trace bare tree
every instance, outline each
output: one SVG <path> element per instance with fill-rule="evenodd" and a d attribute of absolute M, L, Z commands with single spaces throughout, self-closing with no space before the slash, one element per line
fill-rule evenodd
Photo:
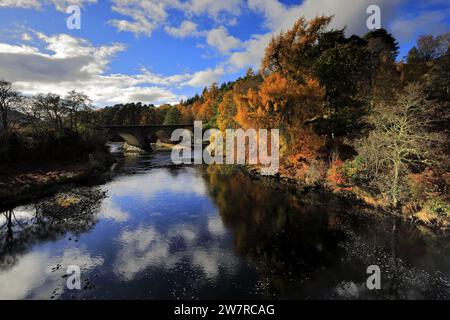
<path fill-rule="evenodd" d="M 65 98 L 65 104 L 69 111 L 70 125 L 70 129 L 78 133 L 78 118 L 77 116 L 80 111 L 87 110 L 89 109 L 92 102 L 86 94 L 72 90 L 68 94 Z"/>
<path fill-rule="evenodd" d="M 40 94 L 34 97 L 33 106 L 36 113 L 40 115 L 40 118 L 50 126 L 50 128 L 55 130 L 61 133 L 64 128 L 64 117 L 66 113 L 67 109 L 63 105 L 60 95 L 50 94 L 44 95 Z"/>
<path fill-rule="evenodd" d="M 441 142 L 442 138 L 430 130 L 433 120 L 433 111 L 436 107 L 435 103 L 426 99 L 426 95 L 423 89 L 417 84 L 411 84 L 405 88 L 403 92 L 398 95 L 394 103 L 381 103 L 368 118 L 368 122 L 373 128 L 368 135 L 358 143 L 357 150 L 364 164 L 365 178 L 371 182 L 372 186 L 389 196 L 392 207 L 397 207 L 400 201 L 401 191 L 406 188 L 405 177 L 410 172 L 431 165 L 437 149 L 437 145 Z"/>
<path fill-rule="evenodd" d="M 20 94 L 13 88 L 11 83 L 0 79 L 0 106 L 1 128 L 1 132 L 7 136 L 10 123 L 9 122 L 9 115 L 10 111 L 14 108 L 16 103 L 20 100 Z"/>

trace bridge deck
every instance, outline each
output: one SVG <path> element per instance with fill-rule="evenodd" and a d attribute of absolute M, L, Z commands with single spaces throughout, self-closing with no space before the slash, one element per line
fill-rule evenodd
<path fill-rule="evenodd" d="M 129 128 L 135 128 L 139 129 L 140 128 L 144 129 L 149 128 L 171 128 L 188 127 L 192 127 L 195 125 L 191 124 L 179 124 L 175 125 L 118 125 L 102 126 L 99 128 L 110 129 Z"/>

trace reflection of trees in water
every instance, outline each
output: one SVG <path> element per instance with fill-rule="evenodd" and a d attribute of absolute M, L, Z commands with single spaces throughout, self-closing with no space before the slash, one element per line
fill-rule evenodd
<path fill-rule="evenodd" d="M 256 183 L 242 173 L 220 174 L 218 167 L 209 167 L 205 179 L 225 225 L 233 231 L 236 254 L 250 258 L 269 281 L 266 294 L 284 297 L 301 297 L 368 298 L 379 297 L 404 298 L 414 293 L 414 297 L 429 297 L 434 298 L 440 296 L 445 286 L 436 286 L 436 278 L 429 273 L 414 267 L 414 257 L 425 255 L 435 244 L 414 226 L 394 219 L 362 213 L 366 209 L 356 204 L 322 193 L 311 192 L 302 196 L 279 192 L 275 188 Z M 367 267 L 374 264 L 381 266 L 383 277 L 383 290 L 376 292 L 367 290 L 365 286 Z"/>
<path fill-rule="evenodd" d="M 104 196 L 102 192 L 87 189 L 82 191 L 81 189 L 69 194 L 59 195 L 36 203 L 32 205 L 27 206 L 5 211 L 0 213 L 0 268 L 4 269 L 13 266 L 16 261 L 16 256 L 26 251 L 35 244 L 47 241 L 56 240 L 69 232 L 76 234 L 80 234 L 89 230 L 95 225 L 96 221 L 95 210 Z M 76 203 L 61 206 L 58 202 L 63 197 L 77 199 Z"/>
<path fill-rule="evenodd" d="M 248 257 L 254 261 L 265 277 L 270 277 L 271 284 L 277 287 L 276 291 L 288 291 L 289 282 L 296 282 L 301 281 L 308 277 L 315 269 L 335 263 L 341 258 L 342 252 L 338 245 L 345 237 L 345 233 L 340 229 L 341 221 L 333 201 L 324 201 L 325 195 L 311 193 L 301 198 L 293 194 L 277 192 L 274 188 L 256 183 L 241 173 L 236 173 L 232 175 L 223 175 L 210 172 L 216 170 L 211 166 L 207 179 L 212 197 L 219 209 L 223 222 L 233 231 L 235 242 L 235 247 L 237 254 Z"/>

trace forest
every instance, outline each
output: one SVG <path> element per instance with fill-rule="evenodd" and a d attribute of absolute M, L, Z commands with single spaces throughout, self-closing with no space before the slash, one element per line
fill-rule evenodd
<path fill-rule="evenodd" d="M 131 103 L 96 109 L 84 94 L 74 91 L 63 97 L 51 94 L 26 97 L 15 91 L 12 84 L 6 81 L 0 83 L 1 150 L 0 161 L 7 163 L 31 155 L 42 160 L 49 156 L 49 152 L 61 157 L 71 153 L 49 146 L 62 145 L 67 137 L 78 137 L 80 149 L 95 140 L 94 128 L 103 125 L 187 124 L 200 119 L 206 127 L 222 129 L 253 128 L 280 129 L 280 176 L 298 181 L 307 186 L 321 186 L 339 194 L 355 197 L 372 205 L 428 223 L 447 227 L 450 216 L 448 189 L 450 179 L 448 154 L 450 87 L 450 34 L 421 36 L 405 58 L 399 59 L 399 45 L 390 33 L 383 29 L 372 31 L 362 37 L 355 35 L 347 36 L 345 30 L 330 30 L 331 17 L 322 16 L 308 21 L 301 17 L 291 29 L 274 36 L 266 49 L 259 71 L 248 69 L 245 75 L 235 81 L 220 85 L 213 83 L 199 95 L 175 105 L 154 106 L 141 103 Z M 27 117 L 26 126 L 12 119 L 13 111 Z"/>

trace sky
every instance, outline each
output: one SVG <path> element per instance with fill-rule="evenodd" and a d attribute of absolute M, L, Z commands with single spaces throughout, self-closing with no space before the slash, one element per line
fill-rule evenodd
<path fill-rule="evenodd" d="M 367 9 L 369 5 L 378 5 L 381 10 L 381 26 L 394 35 L 401 45 L 400 58 L 406 55 L 419 35 L 430 34 L 437 35 L 450 31 L 450 2 L 446 0 L 220 0 L 0 0 L 0 79 L 11 81 L 17 89 L 26 94 L 46 93 L 50 92 L 63 95 L 72 90 L 82 91 L 90 96 L 96 106 L 114 105 L 118 103 L 139 102 L 156 104 L 175 103 L 199 93 L 214 81 L 219 82 L 231 81 L 243 75 L 248 67 L 259 68 L 264 50 L 273 34 L 289 29 L 300 16 L 310 19 L 318 15 L 335 15 L 331 28 L 346 28 L 347 34 L 363 35 L 369 31 L 366 22 L 369 16 Z M 78 5 L 81 10 L 81 29 L 69 29 L 66 22 L 70 15 L 65 12 L 70 5 Z"/>

